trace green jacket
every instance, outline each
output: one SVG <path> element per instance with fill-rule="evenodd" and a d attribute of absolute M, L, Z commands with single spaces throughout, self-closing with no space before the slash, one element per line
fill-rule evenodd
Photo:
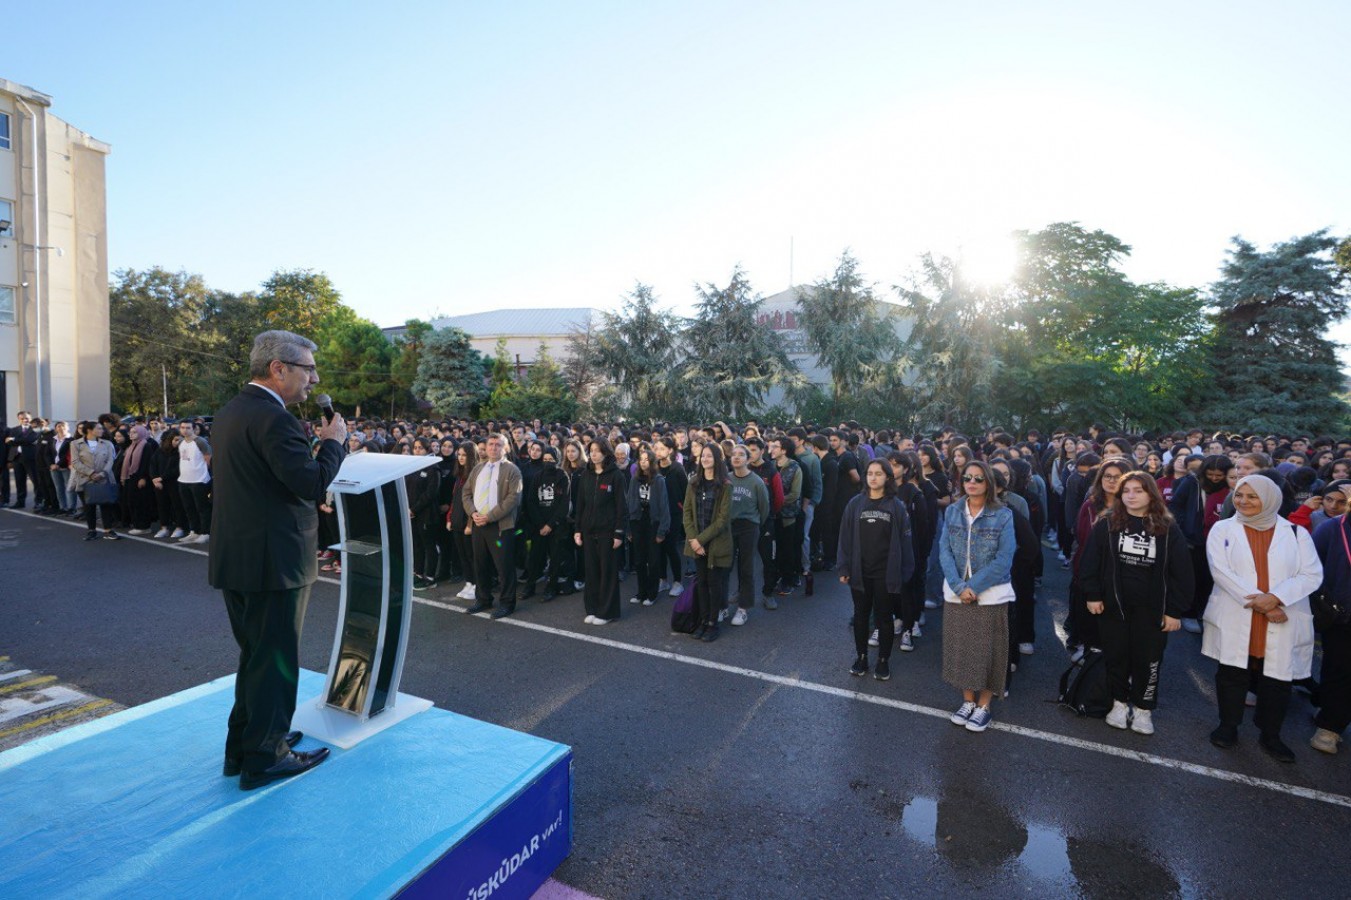
<path fill-rule="evenodd" d="M 733 560 L 733 546 L 730 527 L 731 490 L 728 484 L 721 485 L 714 502 L 712 524 L 701 532 L 697 524 L 697 481 L 691 478 L 686 492 L 683 513 L 683 522 L 686 540 L 684 554 L 692 558 L 696 556 L 689 544 L 689 539 L 697 539 L 706 550 L 708 565 L 713 568 L 730 568 Z"/>

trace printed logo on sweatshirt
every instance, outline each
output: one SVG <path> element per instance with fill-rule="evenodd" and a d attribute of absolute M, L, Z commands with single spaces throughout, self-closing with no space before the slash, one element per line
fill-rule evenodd
<path fill-rule="evenodd" d="M 1157 556 L 1157 540 L 1155 536 L 1144 533 L 1137 533 L 1121 532 L 1118 539 L 1119 558 L 1123 564 L 1135 566 L 1151 566 Z"/>
<path fill-rule="evenodd" d="M 877 523 L 889 526 L 891 523 L 891 514 L 884 510 L 864 510 L 860 515 L 861 524 Z"/>
<path fill-rule="evenodd" d="M 542 484 L 538 491 L 538 498 L 542 504 L 552 504 L 555 498 L 555 488 L 553 484 Z"/>

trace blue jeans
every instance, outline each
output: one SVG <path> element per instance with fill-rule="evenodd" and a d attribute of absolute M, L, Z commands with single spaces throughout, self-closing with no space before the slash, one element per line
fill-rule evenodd
<path fill-rule="evenodd" d="M 942 589 L 943 581 L 939 550 L 944 532 L 944 518 L 940 512 L 931 552 L 929 556 L 928 567 L 924 583 L 925 598 L 943 602 L 943 593 Z"/>
<path fill-rule="evenodd" d="M 73 495 L 67 489 L 69 470 L 59 468 L 51 471 L 51 475 L 55 488 L 55 493 L 59 507 L 64 511 L 70 512 L 74 509 Z"/>

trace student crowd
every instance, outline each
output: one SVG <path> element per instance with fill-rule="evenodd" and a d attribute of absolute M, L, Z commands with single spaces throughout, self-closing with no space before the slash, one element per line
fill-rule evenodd
<path fill-rule="evenodd" d="M 723 628 L 749 622 L 757 597 L 765 611 L 778 609 L 780 599 L 815 590 L 815 574 L 831 569 L 853 598 L 853 656 L 849 671 L 888 680 L 892 650 L 913 651 L 930 613 L 942 609 L 942 677 L 962 694 L 953 723 L 976 733 L 992 722 L 992 701 L 1005 695 L 1019 657 L 1034 653 L 1036 593 L 1046 544 L 1071 573 L 1066 647 L 1077 664 L 1099 653 L 1113 703 L 1107 725 L 1151 735 L 1167 635 L 1180 629 L 1201 635 L 1201 652 L 1215 661 L 1219 726 L 1209 736 L 1217 747 L 1234 747 L 1246 706 L 1253 706 L 1260 747 L 1277 760 L 1295 761 L 1281 737 L 1293 686 L 1304 686 L 1318 707 L 1314 749 L 1335 754 L 1351 716 L 1351 440 L 1303 436 L 1209 434 L 1201 430 L 1135 436 L 1110 433 L 1099 424 L 1082 433 L 1029 431 L 1021 440 L 999 430 L 969 439 L 950 428 L 918 437 L 846 422 L 835 427 L 705 427 L 356 419 L 348 452 L 436 455 L 438 463 L 406 478 L 414 542 L 414 590 L 459 583 L 470 611 L 512 616 L 519 603 L 540 594 L 542 602 L 581 592 L 587 625 L 606 626 L 621 617 L 621 583 L 635 575 L 630 603 L 691 594 L 690 636 L 716 641 Z M 124 422 L 111 415 L 80 424 L 47 423 L 21 412 L 0 460 L 13 474 L 16 507 L 25 505 L 31 483 L 36 510 L 85 519 L 88 540 L 129 534 L 204 544 L 210 540 L 211 451 L 208 420 Z M 331 495 L 319 504 L 320 547 L 338 543 L 338 525 Z M 341 572 L 341 556 L 321 548 L 322 569 Z M 1323 647 L 1320 679 L 1312 678 L 1316 631 Z M 10 503 L 10 472 L 0 471 L 0 500 Z"/>

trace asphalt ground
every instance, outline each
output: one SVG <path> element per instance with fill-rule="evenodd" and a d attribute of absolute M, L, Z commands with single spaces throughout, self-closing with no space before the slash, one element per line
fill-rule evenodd
<path fill-rule="evenodd" d="M 815 597 L 795 594 L 709 645 L 669 632 L 670 599 L 648 609 L 627 603 L 635 581 L 624 582 L 623 619 L 603 627 L 584 625 L 580 594 L 545 604 L 527 600 L 505 621 L 465 615 L 454 584 L 418 595 L 402 690 L 458 712 L 568 744 L 575 752 L 574 852 L 555 877 L 573 888 L 601 897 L 931 896 L 1088 897 L 1345 895 L 1344 847 L 1351 824 L 1351 750 L 1330 758 L 1309 748 L 1312 708 L 1297 690 L 1284 732 L 1299 761 L 1285 766 L 1261 754 L 1251 724 L 1231 752 L 1212 748 L 1214 663 L 1201 657 L 1198 637 L 1179 632 L 1169 640 L 1153 737 L 1117 731 L 1051 703 L 1068 659 L 1056 640 L 1053 619 L 1063 619 L 1067 577 L 1050 551 L 1038 598 L 1036 654 L 1022 659 L 1008 700 L 995 702 L 995 725 L 983 734 L 967 733 L 945 719 L 961 698 L 941 680 L 941 611 L 932 611 L 915 653 L 894 653 L 890 682 L 853 677 L 847 589 L 819 574 Z M 5 510 L 0 524 L 0 656 L 117 704 L 134 706 L 233 672 L 236 652 L 219 595 L 205 583 L 205 551 L 141 539 L 84 543 L 83 526 Z M 314 587 L 301 648 L 302 665 L 321 671 L 328 665 L 339 587 L 329 578 Z"/>

